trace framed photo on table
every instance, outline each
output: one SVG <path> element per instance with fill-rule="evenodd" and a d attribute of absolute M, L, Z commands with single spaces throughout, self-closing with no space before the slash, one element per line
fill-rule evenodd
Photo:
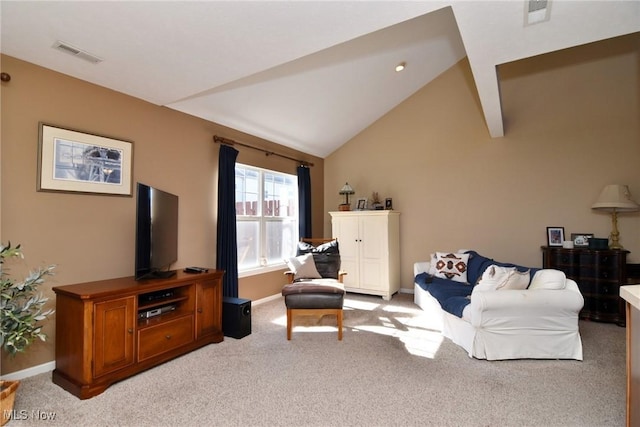
<path fill-rule="evenodd" d="M 564 227 L 547 227 L 547 245 L 550 247 L 562 247 L 564 239 Z"/>
<path fill-rule="evenodd" d="M 366 210 L 367 208 L 367 199 L 365 198 L 359 198 L 357 201 L 357 208 L 355 208 L 359 211 Z"/>
<path fill-rule="evenodd" d="M 589 239 L 594 237 L 595 236 L 591 233 L 571 233 L 571 239 L 574 243 L 574 247 L 588 247 L 589 245 Z"/>
<path fill-rule="evenodd" d="M 40 123 L 39 133 L 37 191 L 57 191 L 75 193 L 132 196 L 132 179 L 133 153 L 132 142 L 83 132 Z"/>

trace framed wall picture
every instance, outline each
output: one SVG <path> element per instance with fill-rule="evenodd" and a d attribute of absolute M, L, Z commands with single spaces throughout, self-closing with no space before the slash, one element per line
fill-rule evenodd
<path fill-rule="evenodd" d="M 357 201 L 356 209 L 359 210 L 366 210 L 367 208 L 367 199 L 365 198 L 359 198 Z"/>
<path fill-rule="evenodd" d="M 133 153 L 132 142 L 83 132 L 40 123 L 39 134 L 37 191 L 53 191 L 124 196 L 132 196 L 132 179 Z"/>
<path fill-rule="evenodd" d="M 571 233 L 571 239 L 574 243 L 574 247 L 588 247 L 589 245 L 589 239 L 594 237 L 595 236 L 591 233 Z"/>
<path fill-rule="evenodd" d="M 564 227 L 547 227 L 547 245 L 551 247 L 562 247 L 564 239 Z"/>

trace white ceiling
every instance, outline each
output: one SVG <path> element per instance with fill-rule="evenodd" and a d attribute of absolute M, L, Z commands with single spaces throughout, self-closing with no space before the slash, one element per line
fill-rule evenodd
<path fill-rule="evenodd" d="M 209 1 L 190 2 L 174 1 L 37 2 L 1 0 L 1 53 L 127 94 L 246 132 L 324 158 L 466 55 L 469 59 L 490 136 L 504 136 L 496 65 L 586 43 L 640 31 L 640 1 L 589 1 L 553 0 L 548 2 L 548 21 L 527 25 L 526 1 Z M 104 59 L 100 64 L 93 64 L 51 48 L 58 39 Z M 393 68 L 402 61 L 408 66 L 399 74 Z"/>

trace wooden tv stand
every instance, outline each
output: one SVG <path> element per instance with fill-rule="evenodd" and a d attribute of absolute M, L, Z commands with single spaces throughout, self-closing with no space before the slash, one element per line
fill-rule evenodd
<path fill-rule="evenodd" d="M 172 278 L 137 281 L 132 277 L 119 278 L 57 287 L 52 288 L 56 295 L 56 367 L 52 376 L 53 382 L 81 399 L 91 398 L 101 393 L 112 384 L 147 369 L 208 344 L 223 342 L 222 319 L 222 282 L 223 272 L 211 269 L 208 273 L 190 274 L 179 271 Z"/>

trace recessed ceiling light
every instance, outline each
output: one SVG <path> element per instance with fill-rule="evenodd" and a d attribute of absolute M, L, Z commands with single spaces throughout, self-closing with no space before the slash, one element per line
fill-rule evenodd
<path fill-rule="evenodd" d="M 395 71 L 398 72 L 404 71 L 406 64 L 405 62 L 401 62 L 395 67 Z"/>

